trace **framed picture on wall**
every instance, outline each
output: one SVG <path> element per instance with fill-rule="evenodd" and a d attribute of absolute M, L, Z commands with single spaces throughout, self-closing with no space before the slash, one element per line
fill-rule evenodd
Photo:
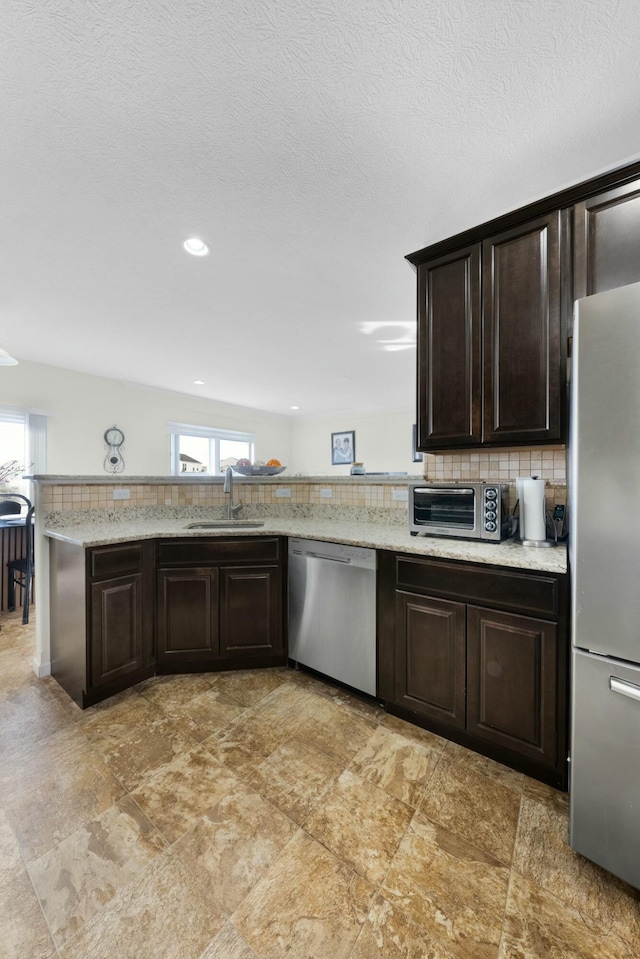
<path fill-rule="evenodd" d="M 355 430 L 331 433 L 331 465 L 353 464 L 355 460 Z"/>
<path fill-rule="evenodd" d="M 412 428 L 412 462 L 423 462 L 424 457 L 422 452 L 417 451 L 417 424 L 414 424 Z"/>

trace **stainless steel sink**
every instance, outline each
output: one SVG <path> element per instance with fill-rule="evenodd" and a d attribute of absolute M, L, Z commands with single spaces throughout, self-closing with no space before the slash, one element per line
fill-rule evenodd
<path fill-rule="evenodd" d="M 186 529 L 202 530 L 211 529 L 235 529 L 242 528 L 246 529 L 253 528 L 259 528 L 265 525 L 263 521 L 243 520 L 238 520 L 230 519 L 228 520 L 194 522 L 187 525 Z"/>

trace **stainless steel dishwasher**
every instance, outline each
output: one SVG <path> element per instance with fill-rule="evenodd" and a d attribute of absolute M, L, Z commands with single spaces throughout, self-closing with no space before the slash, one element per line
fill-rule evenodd
<path fill-rule="evenodd" d="M 289 539 L 289 658 L 370 695 L 376 696 L 376 553 L 374 549 L 303 539 Z"/>

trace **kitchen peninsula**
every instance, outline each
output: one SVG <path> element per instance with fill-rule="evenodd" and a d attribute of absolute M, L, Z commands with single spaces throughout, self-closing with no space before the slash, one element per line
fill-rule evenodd
<path fill-rule="evenodd" d="M 244 505 L 239 518 L 263 524 L 255 528 L 192 529 L 192 523 L 223 520 L 226 511 L 221 479 L 35 477 L 43 557 L 50 585 L 43 653 L 50 654 L 52 673 L 81 705 L 87 706 L 156 673 L 286 665 L 286 543 L 289 536 L 372 547 L 378 551 L 378 696 L 387 709 L 556 785 L 565 784 L 566 684 L 566 549 L 530 550 L 511 540 L 498 544 L 409 536 L 405 502 L 393 497 L 393 490 L 405 490 L 408 477 L 285 477 L 237 480 L 235 492 Z M 129 491 L 129 500 L 112 498 L 115 491 Z"/>

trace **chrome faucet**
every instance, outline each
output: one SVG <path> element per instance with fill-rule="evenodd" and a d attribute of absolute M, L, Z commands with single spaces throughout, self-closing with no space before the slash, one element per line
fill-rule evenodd
<path fill-rule="evenodd" d="M 229 494 L 229 499 L 227 511 L 227 518 L 231 520 L 235 519 L 236 515 L 242 508 L 242 501 L 235 505 L 234 506 L 233 497 L 233 472 L 232 467 L 226 467 L 223 489 L 223 494 Z"/>

